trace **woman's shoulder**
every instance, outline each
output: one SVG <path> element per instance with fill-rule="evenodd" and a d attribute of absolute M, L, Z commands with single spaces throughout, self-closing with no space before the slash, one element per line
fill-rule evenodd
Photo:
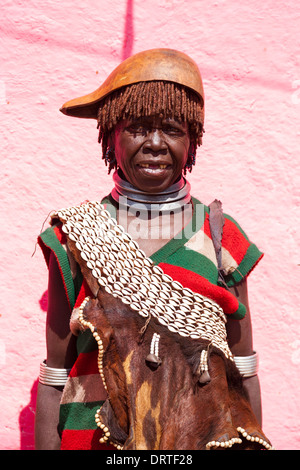
<path fill-rule="evenodd" d="M 225 212 L 224 215 L 224 222 L 222 240 L 222 258 L 223 268 L 227 278 L 227 285 L 232 286 L 240 282 L 248 276 L 262 258 L 263 254 L 257 245 L 252 240 L 234 217 Z"/>
<path fill-rule="evenodd" d="M 222 258 L 222 265 L 226 280 L 228 286 L 232 286 L 240 282 L 247 277 L 264 255 L 243 229 L 238 221 L 226 211 L 223 214 L 223 227 L 221 232 Z M 201 228 L 203 235 L 202 239 L 199 237 L 203 246 L 202 250 L 211 255 L 215 261 L 210 222 L 210 207 L 203 204 L 204 222 Z M 196 205 L 202 203 L 194 199 Z"/>

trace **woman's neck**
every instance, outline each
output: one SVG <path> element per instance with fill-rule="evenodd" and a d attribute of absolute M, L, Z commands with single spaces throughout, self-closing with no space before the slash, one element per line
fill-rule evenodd
<path fill-rule="evenodd" d="M 152 194 L 141 191 L 135 188 L 118 174 L 114 174 L 115 187 L 111 194 L 114 201 L 117 206 L 117 221 L 138 243 L 141 249 L 149 256 L 155 252 L 163 246 L 182 230 L 188 223 L 192 216 L 192 208 L 190 192 L 190 186 L 183 177 L 167 190 L 161 193 Z"/>
<path fill-rule="evenodd" d="M 113 178 L 115 185 L 111 193 L 112 198 L 119 204 L 119 206 L 140 212 L 151 213 L 166 213 L 170 214 L 172 212 L 181 211 L 183 207 L 191 201 L 190 190 L 190 185 L 182 175 L 173 185 L 172 185 L 164 191 L 155 193 L 149 193 L 135 187 L 125 179 L 121 171 L 118 170 L 114 172 Z"/>

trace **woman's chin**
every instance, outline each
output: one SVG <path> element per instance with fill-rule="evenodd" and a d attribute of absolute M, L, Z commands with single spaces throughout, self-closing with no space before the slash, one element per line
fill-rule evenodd
<path fill-rule="evenodd" d="M 163 168 L 165 169 L 157 168 L 148 168 L 138 167 L 135 172 L 134 178 L 132 178 L 131 184 L 145 192 L 158 192 L 162 191 L 166 189 L 173 184 L 177 177 L 173 174 L 172 168 Z"/>

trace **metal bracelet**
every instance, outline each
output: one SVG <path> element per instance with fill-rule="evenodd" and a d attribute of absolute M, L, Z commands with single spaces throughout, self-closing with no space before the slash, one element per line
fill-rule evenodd
<path fill-rule="evenodd" d="M 247 356 L 234 356 L 234 361 L 239 371 L 243 378 L 251 377 L 257 375 L 258 371 L 258 353 L 254 351 L 253 355 Z"/>
<path fill-rule="evenodd" d="M 46 361 L 43 361 L 40 365 L 40 367 L 39 382 L 45 385 L 56 386 L 64 386 L 68 378 L 69 372 L 70 374 L 71 369 L 59 368 L 52 368 L 47 366 Z"/>

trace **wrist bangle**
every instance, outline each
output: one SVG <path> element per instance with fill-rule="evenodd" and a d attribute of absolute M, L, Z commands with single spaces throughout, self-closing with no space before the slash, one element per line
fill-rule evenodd
<path fill-rule="evenodd" d="M 239 371 L 243 378 L 255 376 L 258 372 L 258 355 L 255 351 L 252 355 L 248 356 L 234 356 L 234 361 Z"/>
<path fill-rule="evenodd" d="M 46 361 L 43 361 L 40 365 L 40 367 L 39 382 L 45 385 L 58 386 L 64 386 L 66 382 L 71 369 L 59 368 L 52 368 L 47 366 Z"/>

